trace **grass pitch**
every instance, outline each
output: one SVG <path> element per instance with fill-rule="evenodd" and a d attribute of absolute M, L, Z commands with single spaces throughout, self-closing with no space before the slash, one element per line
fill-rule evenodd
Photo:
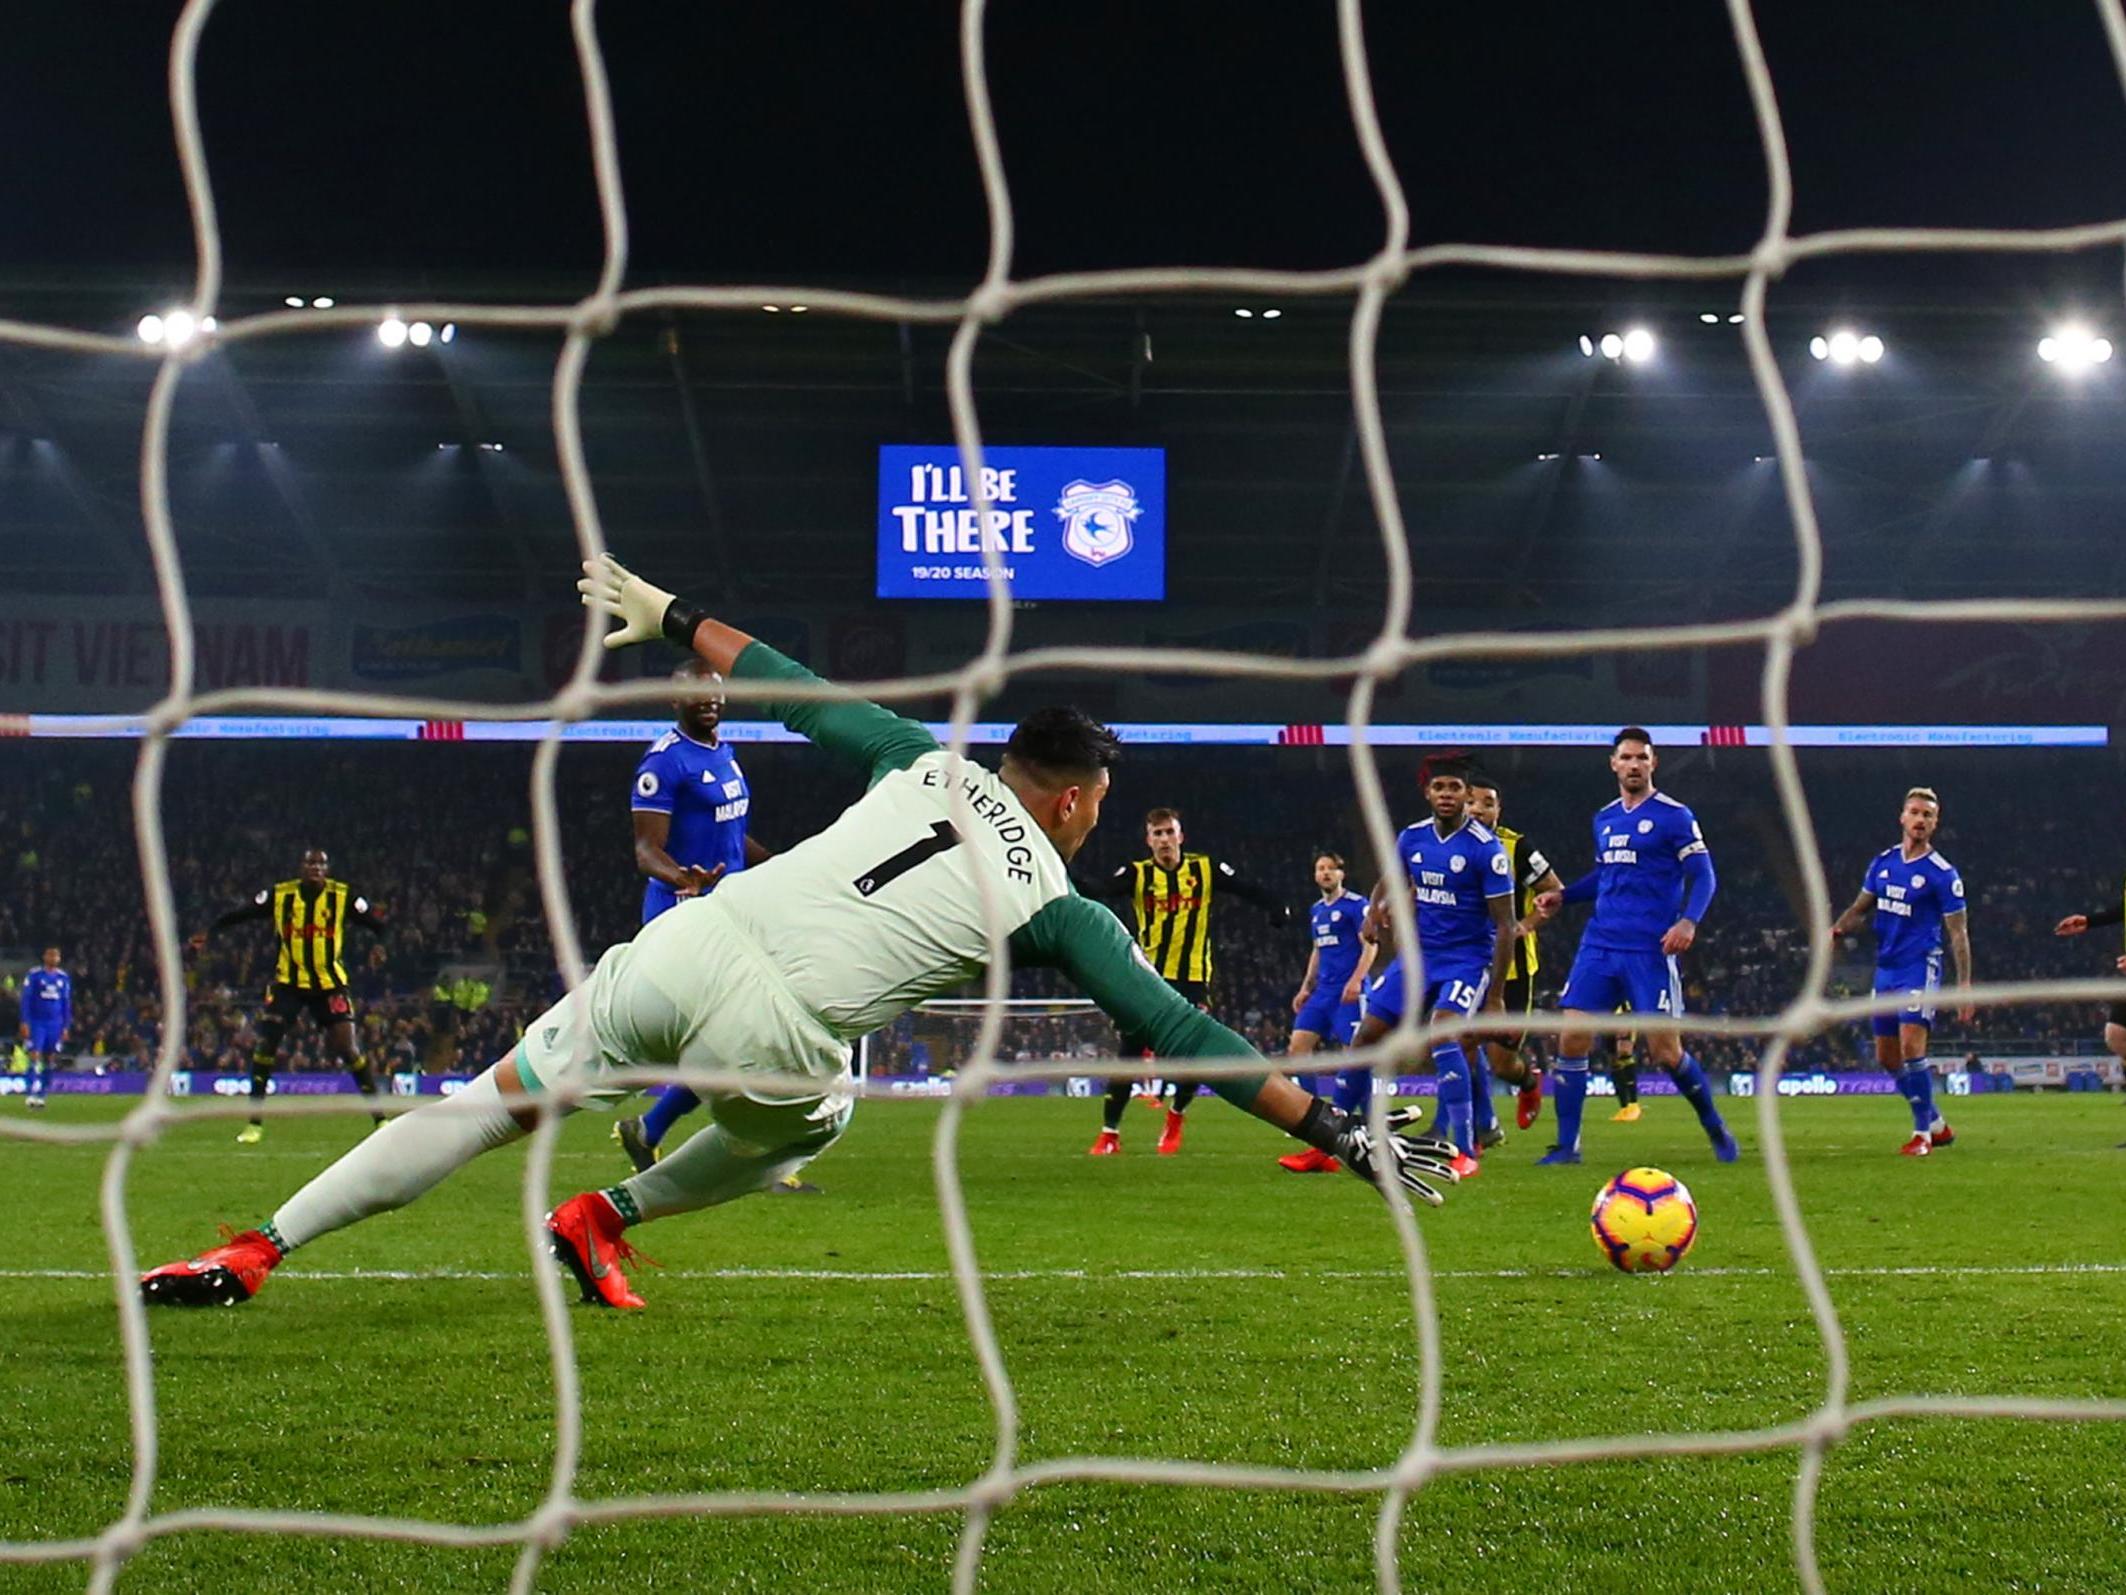
<path fill-rule="evenodd" d="M 1022 1460 L 1095 1453 L 1345 1469 L 1386 1465 L 1410 1435 L 1418 1375 L 1405 1286 L 1387 1217 L 1355 1180 L 1285 1176 L 1270 1160 L 1290 1144 L 1213 1100 L 1197 1104 L 1182 1157 L 1152 1157 L 1156 1118 L 1133 1107 L 1122 1159 L 1084 1158 L 1098 1112 L 1089 1101 L 993 1100 L 969 1114 L 961 1159 L 991 1303 L 1023 1411 Z M 961 1486 L 987 1465 L 994 1430 L 949 1279 L 930 1166 L 931 1103 L 866 1103 L 841 1146 L 814 1168 L 823 1198 L 758 1198 L 639 1232 L 666 1268 L 641 1274 L 648 1313 L 575 1312 L 586 1430 L 579 1496 L 694 1490 L 918 1490 Z M 517 1222 L 521 1149 L 479 1162 L 412 1208 L 314 1244 L 240 1310 L 152 1315 L 163 1447 L 154 1505 L 306 1509 L 492 1522 L 530 1511 L 548 1482 L 553 1393 Z M 1447 1444 L 1777 1424 L 1802 1418 L 1823 1393 L 1826 1361 L 1772 1214 L 1749 1101 L 1729 1103 L 1746 1160 L 1717 1167 L 1682 1103 L 1655 1098 L 1636 1127 L 1591 1114 L 1584 1170 L 1534 1170 L 1543 1130 L 1517 1136 L 1422 1226 L 1441 1276 Z M 1962 1140 L 1925 1163 L 1894 1156 L 1906 1126 L 1899 1100 L 1784 1103 L 1799 1190 L 1850 1341 L 1855 1400 L 1907 1392 L 2125 1398 L 2126 1116 L 2115 1096 L 1950 1101 Z M 1822 1488 L 1818 1547 L 1832 1590 L 2118 1590 L 2126 1573 L 2126 1425 L 1913 1421 L 1862 1428 L 1832 1453 Z M 1483 1472 L 1438 1481 L 1410 1503 L 1401 1544 L 1406 1588 L 1466 1592 L 1794 1590 L 1786 1527 L 1795 1453 Z M 120 1512 L 130 1464 L 123 1382 L 95 1205 L 102 1151 L 0 1142 L 15 1224 L 0 1315 L 0 1539 L 90 1535 Z M 1375 1498 L 1070 1484 L 1029 1490 L 991 1528 L 981 1586 L 993 1591 L 1370 1589 Z M 541 1590 L 941 1590 L 949 1580 L 958 1517 L 658 1521 L 581 1530 L 544 1563 Z M 353 1114 L 272 1124 L 262 1148 L 236 1149 L 229 1120 L 183 1126 L 140 1157 L 129 1190 L 144 1265 L 202 1248 L 219 1220 L 253 1224 L 366 1126 Z M 133 1591 L 499 1589 L 514 1553 L 199 1532 L 155 1541 L 120 1581 Z M 1672 1278 L 1624 1278 L 1597 1257 L 1584 1219 L 1601 1179 L 1638 1161 L 1668 1167 L 1693 1187 L 1704 1220 L 1696 1250 Z M 602 1117 L 566 1127 L 556 1194 L 617 1176 Z M 80 1589 L 82 1565 L 0 1566 L 0 1591 Z M 113 1115 L 119 1105 L 60 1099 L 53 1116 Z"/>

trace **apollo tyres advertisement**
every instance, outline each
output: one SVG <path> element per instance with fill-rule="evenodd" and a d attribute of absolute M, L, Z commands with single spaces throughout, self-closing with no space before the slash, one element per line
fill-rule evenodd
<path fill-rule="evenodd" d="M 1032 600 L 1155 601 L 1165 597 L 1165 451 L 1154 448 L 995 447 L 984 450 L 986 512 L 980 509 L 955 445 L 882 445 L 879 457 L 877 597 L 984 599 L 992 569 L 1008 577 L 1015 597 Z"/>

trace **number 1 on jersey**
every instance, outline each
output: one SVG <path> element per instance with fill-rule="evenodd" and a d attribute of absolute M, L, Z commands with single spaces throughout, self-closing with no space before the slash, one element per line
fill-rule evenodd
<path fill-rule="evenodd" d="M 852 883 L 861 897 L 869 898 L 896 879 L 930 859 L 961 844 L 962 838 L 949 821 L 940 820 L 931 824 L 930 835 L 875 865 Z"/>

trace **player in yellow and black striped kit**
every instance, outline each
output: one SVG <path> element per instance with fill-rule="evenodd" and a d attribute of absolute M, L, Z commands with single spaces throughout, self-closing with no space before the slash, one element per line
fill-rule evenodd
<path fill-rule="evenodd" d="M 386 925 L 386 917 L 344 882 L 330 878 L 328 853 L 315 847 L 303 853 L 299 875 L 260 891 L 251 901 L 222 915 L 190 940 L 194 952 L 204 947 L 210 934 L 237 924 L 264 919 L 272 923 L 279 941 L 274 980 L 268 989 L 251 1059 L 250 1096 L 255 1105 L 265 1098 L 281 1042 L 289 1026 L 306 1011 L 323 1034 L 328 1055 L 341 1062 L 354 1076 L 361 1094 L 374 1098 L 378 1091 L 373 1069 L 358 1053 L 355 1018 L 343 956 L 347 929 L 357 924 L 379 934 Z M 262 1138 L 262 1118 L 254 1116 L 237 1138 L 240 1144 L 254 1144 Z"/>
<path fill-rule="evenodd" d="M 1203 852 L 1185 851 L 1180 812 L 1162 807 L 1148 811 L 1144 829 L 1150 856 L 1123 864 L 1103 882 L 1085 889 L 1085 894 L 1131 907 L 1125 919 L 1153 970 L 1192 1004 L 1207 1011 L 1213 969 L 1212 920 L 1219 892 L 1230 892 L 1285 920 L 1291 911 L 1273 892 L 1239 875 L 1231 866 Z M 1103 1128 L 1089 1152 L 1109 1156 L 1120 1151 L 1119 1129 L 1135 1082 L 1117 1078 L 1109 1083 L 1103 1114 Z M 1184 1111 L 1200 1089 L 1197 1081 L 1173 1082 L 1165 1125 L 1156 1149 L 1161 1156 L 1180 1151 Z M 1120 1039 L 1123 1053 L 1139 1050 L 1142 1041 L 1126 1035 Z"/>
<path fill-rule="evenodd" d="M 1468 778 L 1468 814 L 1494 832 L 1507 855 L 1514 884 L 1516 946 L 1503 991 L 1503 1009 L 1518 1024 L 1502 1036 L 1487 1037 L 1484 1047 L 1486 1072 L 1517 1086 L 1517 1123 L 1524 1131 L 1541 1116 L 1542 1074 L 1540 1063 L 1525 1055 L 1526 1032 L 1517 1026 L 1532 1010 L 1533 980 L 1540 964 L 1537 931 L 1545 918 L 1534 905 L 1541 894 L 1563 886 L 1545 852 L 1530 837 L 1501 823 L 1502 793 L 1495 779 L 1477 772 Z M 1478 1122 L 1481 1143 L 1487 1147 L 1503 1139 L 1494 1119 Z M 1478 1085 L 1488 1106 L 1489 1081 L 1479 1076 Z"/>

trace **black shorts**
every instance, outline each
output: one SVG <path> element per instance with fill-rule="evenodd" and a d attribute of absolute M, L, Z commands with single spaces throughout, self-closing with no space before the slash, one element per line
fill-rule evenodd
<path fill-rule="evenodd" d="M 1499 1045 L 1516 1052 L 1525 1040 L 1525 1030 L 1519 1026 L 1532 1010 L 1533 994 L 1532 977 L 1524 973 L 1509 975 L 1502 987 L 1502 1017 L 1513 1024 L 1513 1028 L 1491 1032 L 1481 1038 L 1487 1043 Z"/>
<path fill-rule="evenodd" d="M 2108 1025 L 2126 1027 L 2126 1002 L 2114 1002 L 2109 1006 L 2107 1020 Z"/>
<path fill-rule="evenodd" d="M 353 1022 L 356 1017 L 350 994 L 343 988 L 324 990 L 300 988 L 291 983 L 275 982 L 268 990 L 265 1002 L 265 1014 L 292 1025 L 300 1014 L 307 1012 L 320 1029 L 342 1022 Z"/>

